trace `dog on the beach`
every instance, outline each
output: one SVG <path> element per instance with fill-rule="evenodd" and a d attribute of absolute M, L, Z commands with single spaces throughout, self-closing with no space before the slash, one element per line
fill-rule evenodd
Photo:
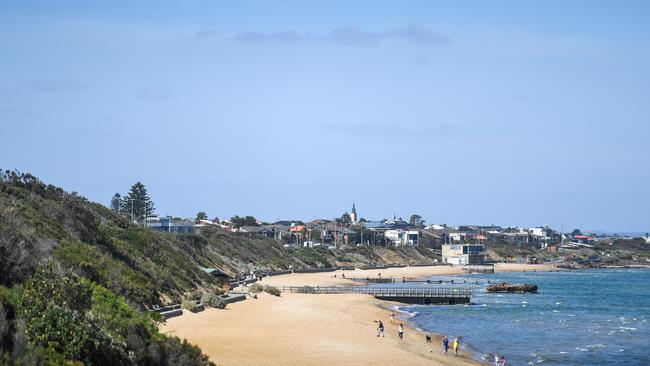
<path fill-rule="evenodd" d="M 431 336 L 427 335 L 425 335 L 426 344 L 427 343 L 431 343 L 432 341 Z"/>

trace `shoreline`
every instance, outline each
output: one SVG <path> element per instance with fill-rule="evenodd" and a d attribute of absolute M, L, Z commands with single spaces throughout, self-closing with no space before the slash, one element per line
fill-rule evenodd
<path fill-rule="evenodd" d="M 404 308 L 419 305 L 396 303 L 394 304 L 388 301 L 383 301 L 386 303 L 385 308 L 389 311 L 406 315 L 407 319 L 403 319 L 408 325 L 408 327 L 423 334 L 429 334 L 434 336 L 441 342 L 445 335 L 435 330 L 428 330 L 418 327 L 413 319 L 421 314 L 418 312 L 410 312 L 403 309 Z M 550 268 L 548 264 L 531 265 L 524 264 L 530 268 L 515 268 L 501 267 L 504 265 L 517 265 L 519 264 L 499 263 L 500 269 L 498 272 L 495 265 L 495 273 L 522 272 L 522 273 L 531 272 L 553 272 L 568 271 L 568 269 L 563 269 L 555 267 Z M 487 353 L 482 351 L 477 347 L 463 341 L 466 352 L 472 355 L 471 359 L 481 364 L 492 364 L 484 357 Z M 460 276 L 467 276 L 481 274 L 476 272 L 464 272 L 460 273 L 446 275 L 451 277 Z M 456 306 L 472 305 L 472 303 L 464 305 L 460 304 Z M 413 278 L 416 279 L 424 279 L 422 278 Z M 450 342 L 453 340 L 450 337 Z M 539 268 L 534 266 L 540 266 Z"/>
<path fill-rule="evenodd" d="M 395 324 L 390 324 L 389 313 L 399 313 L 393 309 L 405 304 L 380 300 L 368 295 L 350 294 L 319 295 L 282 293 L 281 298 L 262 293 L 258 298 L 228 305 L 226 310 L 208 309 L 199 313 L 186 312 L 182 316 L 170 319 L 160 327 L 162 332 L 184 338 L 200 347 L 212 361 L 221 365 L 315 365 L 330 364 L 353 365 L 384 365 L 389 364 L 412 365 L 477 365 L 485 364 L 476 358 L 478 354 L 461 346 L 459 357 L 443 355 L 441 351 L 442 336 L 434 331 L 428 332 L 418 329 L 406 319 L 396 318 Z M 352 286 L 360 283 L 340 277 L 343 272 L 349 277 L 376 277 L 380 272 L 382 277 L 402 277 L 410 279 L 420 279 L 432 276 L 468 274 L 459 267 L 431 266 L 312 273 L 297 273 L 264 278 L 260 283 L 266 285 Z M 553 271 L 555 266 L 543 265 L 518 265 L 507 264 L 495 266 L 495 272 L 514 272 L 528 270 Z M 377 339 L 375 320 L 383 320 L 386 330 L 385 338 Z M 404 341 L 397 339 L 396 329 L 399 322 L 403 322 L 406 329 Z M 432 343 L 425 343 L 425 334 L 431 335 Z"/>

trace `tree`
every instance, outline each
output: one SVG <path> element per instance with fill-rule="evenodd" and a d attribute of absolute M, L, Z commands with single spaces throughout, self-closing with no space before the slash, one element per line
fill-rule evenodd
<path fill-rule="evenodd" d="M 197 222 L 201 220 L 207 220 L 208 218 L 207 214 L 204 212 L 202 211 L 197 213 L 196 220 Z"/>
<path fill-rule="evenodd" d="M 153 202 L 147 193 L 146 187 L 140 182 L 136 182 L 131 188 L 129 193 L 122 201 L 120 212 L 123 216 L 128 217 L 135 221 L 139 221 L 144 222 L 147 215 L 153 214 L 155 210 Z"/>
<path fill-rule="evenodd" d="M 420 227 L 424 226 L 424 223 L 426 221 L 421 218 L 423 217 L 417 214 L 412 214 L 410 217 L 409 223 L 413 226 Z"/>
<path fill-rule="evenodd" d="M 352 222 L 351 217 L 346 211 L 340 218 L 340 223 L 347 225 L 348 225 Z"/>
<path fill-rule="evenodd" d="M 244 226 L 257 226 L 257 220 L 252 216 L 251 216 L 240 217 L 236 215 L 229 220 L 233 224 L 234 228 L 240 228 Z"/>
<path fill-rule="evenodd" d="M 582 235 L 582 233 L 580 229 L 574 229 L 571 233 L 572 236 L 581 235 Z"/>
<path fill-rule="evenodd" d="M 116 192 L 111 201 L 111 208 L 114 212 L 119 213 L 122 202 L 122 199 L 120 194 Z"/>

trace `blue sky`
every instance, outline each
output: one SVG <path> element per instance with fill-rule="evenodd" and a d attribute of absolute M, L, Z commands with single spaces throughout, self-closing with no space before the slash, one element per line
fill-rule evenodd
<path fill-rule="evenodd" d="M 65 1 L 20 1 L 0 3 L 0 168 L 32 172 L 42 179 L 106 204 L 115 192 L 125 193 L 137 179 L 146 184 L 160 214 L 192 216 L 199 210 L 221 218 L 249 214 L 266 220 L 339 216 L 356 201 L 360 216 L 372 219 L 419 213 L 430 223 L 568 226 L 613 231 L 649 231 L 650 219 L 650 1 L 121 1 L 99 2 Z"/>

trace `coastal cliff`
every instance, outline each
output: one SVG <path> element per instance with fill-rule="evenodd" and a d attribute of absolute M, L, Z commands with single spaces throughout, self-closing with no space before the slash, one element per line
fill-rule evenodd
<path fill-rule="evenodd" d="M 195 298 L 202 291 L 218 291 L 219 283 L 200 267 L 219 268 L 231 276 L 255 268 L 262 271 L 295 268 L 397 263 L 431 263 L 434 256 L 432 251 L 425 248 L 408 249 L 364 248 L 331 251 L 324 248 L 288 250 L 272 239 L 228 233 L 218 229 L 207 229 L 196 235 L 176 235 L 148 230 L 118 215 L 103 205 L 92 202 L 74 192 L 70 193 L 58 187 L 44 183 L 32 175 L 0 171 L 0 325 L 0 360 L 6 359 L 14 363 L 64 363 L 72 360 L 95 365 L 109 360 L 124 364 L 173 364 L 206 365 L 209 361 L 198 348 L 171 336 L 162 336 L 157 330 L 155 320 L 144 310 L 151 305 L 180 302 L 183 298 Z"/>

